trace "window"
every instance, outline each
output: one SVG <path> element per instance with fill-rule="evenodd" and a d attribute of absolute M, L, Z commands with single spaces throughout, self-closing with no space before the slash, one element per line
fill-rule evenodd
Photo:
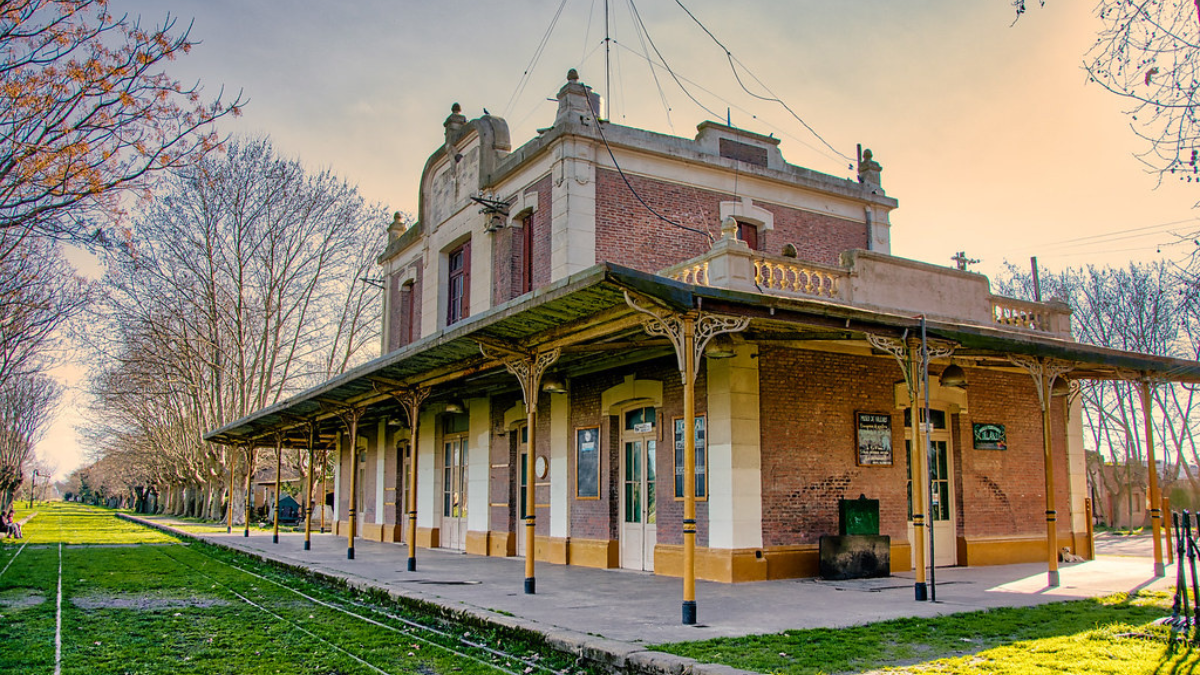
<path fill-rule="evenodd" d="M 460 321 L 468 316 L 469 310 L 470 262 L 470 241 L 449 253 L 447 259 L 448 276 L 447 281 L 447 302 L 446 325 L 451 325 Z"/>
<path fill-rule="evenodd" d="M 737 237 L 747 245 L 752 250 L 760 250 L 759 246 L 758 227 L 751 223 L 741 221 L 737 221 Z"/>
<path fill-rule="evenodd" d="M 400 322 L 399 335 L 399 346 L 404 346 L 413 342 L 417 336 L 417 331 L 415 325 L 415 284 L 411 281 L 404 284 L 400 289 L 399 304 L 399 318 Z"/>
<path fill-rule="evenodd" d="M 533 214 L 523 217 L 520 231 L 521 241 L 521 257 L 519 294 L 527 293 L 533 290 Z"/>
<path fill-rule="evenodd" d="M 706 418 L 703 414 L 694 418 L 695 450 L 695 498 L 700 499 L 706 499 L 707 495 L 706 448 Z M 684 499 L 685 449 L 684 418 L 674 418 L 673 422 L 675 453 L 675 499 Z"/>

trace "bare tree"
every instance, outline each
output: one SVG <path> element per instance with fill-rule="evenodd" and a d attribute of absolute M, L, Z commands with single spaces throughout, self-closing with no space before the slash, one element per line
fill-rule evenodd
<path fill-rule="evenodd" d="M 201 434 L 266 406 L 371 357 L 378 341 L 381 301 L 378 289 L 363 282 L 385 240 L 386 211 L 363 203 L 356 190 L 327 171 L 310 173 L 297 161 L 278 157 L 266 138 L 231 142 L 227 154 L 206 159 L 171 176 L 160 196 L 137 217 L 137 246 L 112 269 L 100 308 L 111 317 L 110 341 L 98 346 L 108 360 L 93 382 L 96 402 L 96 446 L 109 453 L 145 446 L 163 462 L 156 474 L 171 510 L 216 517 L 228 483 L 229 458 L 241 453 L 204 444 Z"/>
<path fill-rule="evenodd" d="M 162 170 L 184 166 L 220 144 L 212 125 L 216 119 L 238 112 L 241 100 L 201 102 L 199 85 L 185 86 L 163 73 L 163 65 L 191 49 L 190 27 L 173 36 L 177 21 L 168 16 L 161 26 L 145 27 L 138 20 L 110 14 L 107 0 L 4 0 L 0 5 L 0 132 L 0 228 L 17 234 L 6 242 L 13 247 L 28 233 L 95 244 L 124 239 L 111 228 L 122 216 L 121 196 L 147 187 L 149 178 Z M 0 259 L 12 250 L 0 247 Z"/>
<path fill-rule="evenodd" d="M 0 386 L 0 507 L 7 509 L 13 498 L 14 491 L 23 482 L 26 472 L 35 458 L 34 449 L 45 433 L 52 419 L 61 394 L 61 388 L 55 380 L 40 373 L 30 373 L 12 376 Z"/>
<path fill-rule="evenodd" d="M 59 348 L 63 329 L 69 321 L 80 313 L 90 299 L 89 283 L 76 275 L 61 253 L 57 242 L 41 239 L 27 239 L 15 247 L 12 254 L 0 259 L 0 387 L 14 375 L 27 375 L 45 368 Z M 0 234 L 0 247 L 5 239 L 4 235 Z"/>

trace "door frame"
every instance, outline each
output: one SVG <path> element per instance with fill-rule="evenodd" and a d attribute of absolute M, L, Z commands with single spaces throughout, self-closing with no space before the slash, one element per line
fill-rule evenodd
<path fill-rule="evenodd" d="M 934 565 L 938 567 L 957 566 L 957 509 L 954 450 L 955 446 L 952 431 L 952 414 L 945 403 L 930 402 L 931 418 L 940 412 L 944 415 L 945 422 L 943 428 L 931 428 L 927 439 L 929 443 L 944 442 L 946 447 L 946 474 L 948 503 L 947 518 L 943 520 L 929 519 L 927 525 L 933 533 L 935 558 Z M 910 447 L 912 442 L 911 428 L 905 423 L 904 431 L 906 458 L 906 463 L 911 461 Z M 907 531 L 910 548 L 914 546 L 915 530 L 911 516 L 907 521 Z M 923 478 L 927 501 L 933 499 L 929 488 L 929 475 Z M 921 406 L 918 410 L 923 414 L 925 408 Z M 911 500 L 911 486 L 909 486 L 909 499 Z M 906 485 L 910 479 L 906 477 Z M 915 561 L 916 555 L 911 558 Z"/>
<path fill-rule="evenodd" d="M 620 566 L 625 569 L 644 571 L 654 571 L 654 549 L 657 539 L 657 505 L 659 494 L 657 460 L 659 435 L 662 428 L 659 409 L 652 405 L 630 406 L 619 413 L 620 432 L 618 446 L 619 474 L 618 507 Z M 633 523 L 627 521 L 626 477 L 628 472 L 626 447 L 627 443 L 639 443 L 638 451 L 642 466 L 639 483 L 642 511 L 639 522 Z M 655 425 L 648 431 L 637 431 L 626 428 L 626 415 L 640 409 L 655 410 Z M 651 498 L 654 503 L 655 523 L 649 523 Z M 634 551 L 634 537 L 638 543 Z M 649 450 L 652 443 L 655 450 Z"/>

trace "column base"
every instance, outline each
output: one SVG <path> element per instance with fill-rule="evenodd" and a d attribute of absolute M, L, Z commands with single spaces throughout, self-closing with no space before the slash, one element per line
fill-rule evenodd
<path fill-rule="evenodd" d="M 347 559 L 353 560 L 355 557 L 355 553 L 354 548 L 353 546 L 349 546 L 347 550 Z"/>
<path fill-rule="evenodd" d="M 928 585 L 924 582 L 916 582 L 914 585 L 914 595 L 916 601 L 926 601 L 928 598 Z"/>
<path fill-rule="evenodd" d="M 415 572 L 417 568 L 416 563 L 416 557 L 409 557 L 407 560 L 407 571 L 411 572 Z"/>
<path fill-rule="evenodd" d="M 277 544 L 279 543 L 279 539 L 278 534 L 273 534 L 273 544 Z"/>
<path fill-rule="evenodd" d="M 1164 563 L 1156 562 L 1154 566 L 1155 571 L 1154 573 L 1156 578 L 1162 578 L 1166 576 L 1165 566 Z"/>
<path fill-rule="evenodd" d="M 311 542 L 307 540 L 304 543 L 303 550 L 307 551 L 311 550 Z"/>
<path fill-rule="evenodd" d="M 697 622 L 697 605 L 695 601 L 683 601 L 682 606 L 682 623 L 685 625 L 695 625 Z"/>
<path fill-rule="evenodd" d="M 1056 570 L 1048 571 L 1047 584 L 1050 587 L 1060 587 L 1060 579 L 1059 572 Z"/>
<path fill-rule="evenodd" d="M 536 578 L 532 577 L 529 577 L 524 579 L 524 592 L 527 594 L 536 594 Z"/>

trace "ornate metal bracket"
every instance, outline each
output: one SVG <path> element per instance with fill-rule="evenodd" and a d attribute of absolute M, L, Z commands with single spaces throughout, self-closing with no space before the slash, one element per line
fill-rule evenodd
<path fill-rule="evenodd" d="M 1055 359 L 1034 357 L 1024 355 L 1008 354 L 1009 361 L 1027 371 L 1033 379 L 1037 388 L 1039 403 L 1045 407 L 1044 391 L 1051 386 L 1056 378 L 1072 370 L 1073 366 L 1068 362 Z"/>
<path fill-rule="evenodd" d="M 681 376 L 686 383 L 688 375 L 685 371 L 685 343 L 683 315 L 658 308 L 640 306 L 626 290 L 625 299 L 628 306 L 646 316 L 641 319 L 644 331 L 652 336 L 666 337 L 671 341 L 676 351 Z M 708 342 L 717 335 L 744 331 L 750 322 L 749 317 L 735 317 L 706 313 L 697 311 L 693 313 L 693 371 L 691 375 L 693 379 L 697 376 L 701 357 Z"/>
<path fill-rule="evenodd" d="M 430 388 L 425 386 L 418 386 L 393 393 L 393 398 L 400 404 L 406 415 L 411 429 L 415 429 L 418 424 L 419 407 L 430 394 Z"/>
<path fill-rule="evenodd" d="M 484 356 L 490 359 L 499 360 L 511 374 L 517 378 L 521 385 L 527 411 L 536 413 L 538 394 L 540 389 L 542 378 L 546 370 L 558 360 L 561 354 L 561 348 L 524 355 L 505 355 L 501 356 L 489 353 L 484 345 L 480 343 L 480 349 Z"/>
<path fill-rule="evenodd" d="M 933 359 L 951 356 L 958 346 L 954 343 L 937 340 L 926 340 L 924 354 L 913 354 L 908 344 L 903 340 L 887 336 L 865 333 L 868 342 L 875 348 L 888 353 L 894 357 L 904 376 L 907 389 L 911 400 L 915 401 L 917 392 L 917 383 L 911 381 L 911 372 L 908 366 L 911 360 L 917 360 L 918 370 L 924 370 Z"/>

